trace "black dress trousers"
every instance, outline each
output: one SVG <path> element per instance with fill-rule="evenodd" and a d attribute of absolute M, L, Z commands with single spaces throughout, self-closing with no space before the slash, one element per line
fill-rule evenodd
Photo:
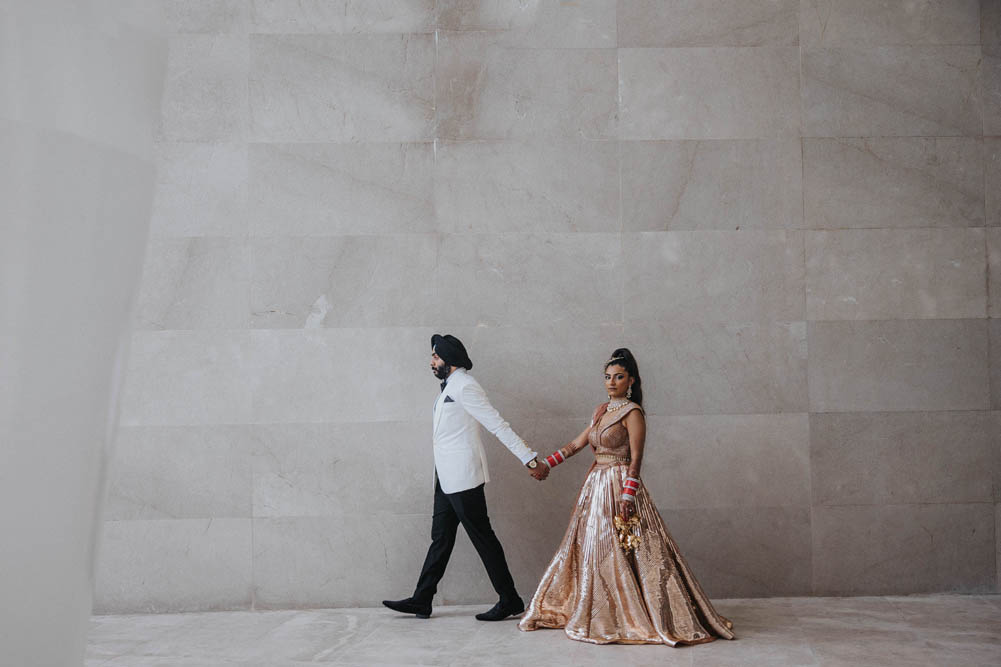
<path fill-rule="evenodd" d="M 519 598 L 508 567 L 502 547 L 490 524 L 488 516 L 483 484 L 471 489 L 446 495 L 442 490 L 440 483 L 436 482 L 431 536 L 432 540 L 413 597 L 416 602 L 430 604 L 445 570 L 455 543 L 458 525 L 462 525 L 483 562 L 491 582 L 503 603 Z"/>

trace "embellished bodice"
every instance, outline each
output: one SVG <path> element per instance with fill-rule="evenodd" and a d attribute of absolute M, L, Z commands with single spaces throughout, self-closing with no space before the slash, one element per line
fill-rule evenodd
<path fill-rule="evenodd" d="M 621 423 L 625 416 L 635 409 L 643 410 L 640 405 L 631 402 L 612 413 L 608 413 L 603 409 L 595 415 L 593 425 L 588 435 L 588 441 L 596 457 L 614 457 L 626 460 L 630 458 L 629 438 L 627 428 Z"/>

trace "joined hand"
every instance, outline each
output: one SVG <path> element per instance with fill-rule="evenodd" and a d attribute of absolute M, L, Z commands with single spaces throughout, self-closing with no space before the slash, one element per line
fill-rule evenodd
<path fill-rule="evenodd" d="M 549 474 L 549 467 L 544 464 L 540 463 L 535 469 L 529 469 L 529 472 L 533 478 L 534 478 L 538 481 L 542 481 L 546 479 Z"/>

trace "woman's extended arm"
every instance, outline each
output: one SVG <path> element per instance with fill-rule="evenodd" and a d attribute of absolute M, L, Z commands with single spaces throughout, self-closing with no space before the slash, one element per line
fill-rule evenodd
<path fill-rule="evenodd" d="M 592 427 L 590 426 L 584 430 L 575 438 L 559 450 L 563 453 L 565 457 L 571 457 L 585 447 L 588 443 L 588 435 Z"/>
<path fill-rule="evenodd" d="M 580 434 L 566 445 L 562 447 L 543 459 L 550 469 L 561 463 L 581 450 L 587 443 L 588 434 L 591 429 L 590 425 Z"/>
<path fill-rule="evenodd" d="M 600 416 L 604 412 L 605 404 L 603 404 L 596 409 L 589 426 L 585 429 L 575 438 L 566 445 L 562 447 L 543 459 L 547 464 L 551 468 L 561 463 L 581 450 L 588 444 L 588 437 L 590 432 L 595 426 Z"/>

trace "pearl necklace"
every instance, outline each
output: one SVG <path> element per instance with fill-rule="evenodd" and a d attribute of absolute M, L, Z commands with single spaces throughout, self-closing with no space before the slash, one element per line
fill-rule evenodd
<path fill-rule="evenodd" d="M 620 399 L 620 402 L 616 402 L 613 407 L 613 403 L 614 402 L 610 401 L 606 407 L 606 412 L 613 412 L 617 410 L 631 402 L 627 399 Z"/>

